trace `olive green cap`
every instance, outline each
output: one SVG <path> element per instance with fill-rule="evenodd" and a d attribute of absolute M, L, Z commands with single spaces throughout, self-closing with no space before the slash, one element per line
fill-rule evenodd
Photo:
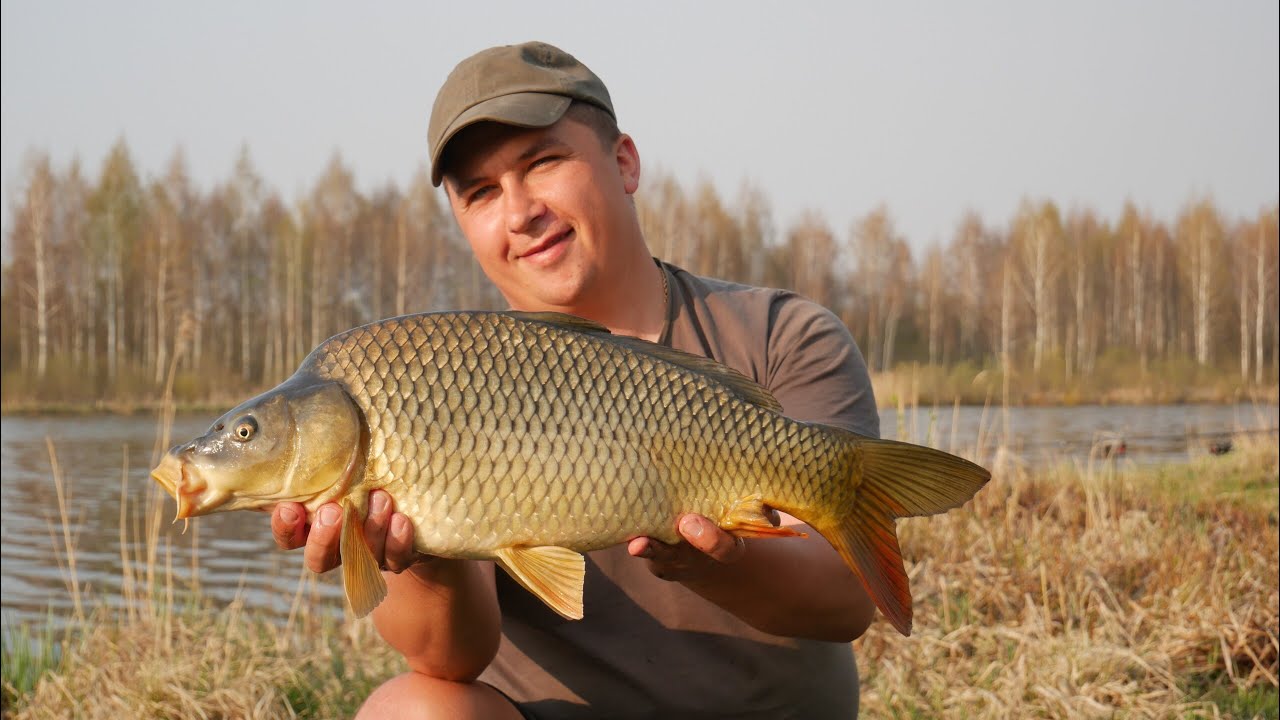
<path fill-rule="evenodd" d="M 574 100 L 592 103 L 616 118 L 607 88 L 597 75 L 567 52 L 544 42 L 528 42 L 522 44 L 489 48 L 463 60 L 452 71 L 437 94 L 430 118 L 428 137 L 434 186 L 440 186 L 443 172 L 440 161 L 445 147 L 455 134 L 470 125 L 484 120 L 522 127 L 537 128 L 550 126 L 559 120 Z"/>

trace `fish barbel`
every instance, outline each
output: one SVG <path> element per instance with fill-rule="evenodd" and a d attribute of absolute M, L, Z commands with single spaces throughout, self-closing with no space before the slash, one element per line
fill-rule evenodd
<path fill-rule="evenodd" d="M 299 501 L 311 512 L 333 500 L 345 508 L 340 545 L 345 593 L 356 616 L 369 613 L 386 595 L 386 584 L 362 533 L 370 490 L 385 489 L 414 526 L 417 551 L 442 557 L 492 560 L 562 616 L 582 618 L 583 553 L 646 535 L 670 544 L 680 541 L 675 522 L 682 513 L 703 514 L 734 535 L 760 537 L 800 534 L 770 521 L 770 507 L 791 514 L 821 533 L 859 577 L 878 607 L 902 634 L 911 632 L 911 597 L 894 525 L 895 518 L 940 513 L 966 502 L 989 478 L 989 472 L 971 462 L 931 448 L 864 437 L 843 429 L 788 419 L 769 392 L 735 371 L 708 359 L 610 332 L 593 322 L 556 313 L 465 312 L 410 315 L 376 322 L 337 335 L 318 346 L 287 381 L 227 412 L 205 435 L 171 449 L 151 475 L 177 500 L 177 519 L 237 509 L 268 510 L 280 501 Z"/>

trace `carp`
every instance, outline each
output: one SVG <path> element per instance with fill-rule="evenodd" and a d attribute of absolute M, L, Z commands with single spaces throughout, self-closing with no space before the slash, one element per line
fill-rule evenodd
<path fill-rule="evenodd" d="M 278 501 L 300 501 L 311 513 L 332 500 L 344 506 L 340 548 L 345 594 L 355 615 L 364 616 L 382 601 L 388 588 L 362 532 L 370 490 L 384 489 L 414 525 L 416 550 L 442 557 L 491 560 L 564 618 L 583 618 L 584 553 L 644 536 L 676 544 L 676 519 L 685 512 L 704 515 L 732 534 L 747 537 L 799 535 L 793 527 L 774 525 L 771 508 L 793 515 L 821 534 L 855 572 L 882 613 L 903 635 L 911 632 L 911 598 L 894 519 L 940 513 L 965 503 L 990 479 L 988 471 L 967 460 L 927 447 L 865 437 L 841 428 L 789 419 L 765 388 L 713 360 L 611 332 L 591 321 L 556 313 L 450 312 L 407 315 L 351 329 L 320 344 L 285 382 L 225 413 L 205 435 L 170 449 L 151 475 L 176 499 L 178 519 L 231 510 L 270 510 Z"/>

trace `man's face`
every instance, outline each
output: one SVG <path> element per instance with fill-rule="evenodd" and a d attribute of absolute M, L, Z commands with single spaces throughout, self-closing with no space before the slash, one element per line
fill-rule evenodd
<path fill-rule="evenodd" d="M 625 245 L 628 241 L 642 242 L 634 228 L 634 210 L 629 198 L 639 183 L 639 158 L 632 140 L 623 134 L 611 147 L 604 147 L 593 129 L 569 117 L 543 129 L 522 129 L 488 122 L 469 127 L 449 142 L 450 165 L 444 180 L 453 212 L 480 265 L 514 309 L 533 310 L 586 308 L 592 304 L 592 290 L 615 281 L 635 256 Z"/>

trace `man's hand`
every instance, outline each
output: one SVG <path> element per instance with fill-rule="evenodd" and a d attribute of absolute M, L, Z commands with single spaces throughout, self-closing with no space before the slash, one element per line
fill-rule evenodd
<path fill-rule="evenodd" d="M 304 547 L 304 564 L 314 572 L 322 573 L 337 567 L 341 562 L 339 551 L 343 509 L 336 503 L 327 503 L 316 510 L 314 523 L 309 523 L 305 506 L 295 502 L 283 502 L 276 505 L 272 512 L 272 533 L 277 545 L 286 550 Z M 398 573 L 428 557 L 416 552 L 413 545 L 414 528 L 408 517 L 395 512 L 391 496 L 383 490 L 374 490 L 370 496 L 370 509 L 365 522 L 365 537 L 375 557 L 383 569 Z"/>
<path fill-rule="evenodd" d="M 694 580 L 719 566 L 734 563 L 741 559 L 745 552 L 745 542 L 718 527 L 714 522 L 704 516 L 687 513 L 678 519 L 677 529 L 684 541 L 672 546 L 645 536 L 630 540 L 627 548 L 630 555 L 645 559 L 648 563 L 650 571 L 658 578 L 673 581 L 682 581 Z"/>

